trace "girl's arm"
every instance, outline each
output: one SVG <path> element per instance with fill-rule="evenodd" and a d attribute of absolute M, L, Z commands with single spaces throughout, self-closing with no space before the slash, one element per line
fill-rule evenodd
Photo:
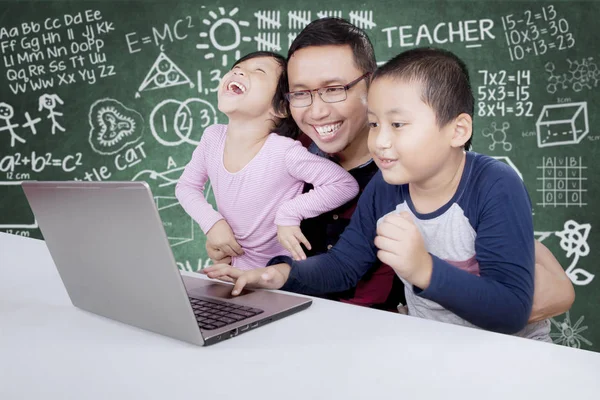
<path fill-rule="evenodd" d="M 275 223 L 281 226 L 299 226 L 301 220 L 313 217 L 334 209 L 353 199 L 359 193 L 359 188 L 355 179 L 344 169 L 330 160 L 311 153 L 298 142 L 287 148 L 286 157 L 286 166 L 288 174 L 298 180 L 312 184 L 314 188 L 308 192 L 287 201 L 280 206 L 276 214 Z"/>
<path fill-rule="evenodd" d="M 212 205 L 207 202 L 204 193 L 206 183 L 209 178 L 207 168 L 208 157 L 211 153 L 212 148 L 211 144 L 218 135 L 217 127 L 209 126 L 205 131 L 198 146 L 193 153 L 191 161 L 186 166 L 175 188 L 175 194 L 181 205 L 188 214 L 198 223 L 205 234 L 210 230 L 215 223 L 221 219 L 224 219 L 222 215 L 213 209 Z"/>

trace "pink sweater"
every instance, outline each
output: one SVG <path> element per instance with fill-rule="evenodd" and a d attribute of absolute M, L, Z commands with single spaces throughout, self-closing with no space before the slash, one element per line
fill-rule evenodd
<path fill-rule="evenodd" d="M 212 125 L 206 129 L 199 144 L 179 180 L 175 192 L 180 203 L 186 211 L 200 226 L 205 235 L 218 220 L 225 219 L 231 227 L 237 241 L 244 250 L 244 255 L 233 258 L 232 265 L 241 269 L 251 269 L 265 266 L 272 257 L 280 255 L 291 255 L 277 241 L 277 225 L 288 226 L 299 226 L 302 219 L 314 217 L 343 205 L 358 194 L 358 185 L 352 176 L 341 167 L 331 161 L 309 152 L 297 141 L 271 133 L 255 157 L 242 169 L 235 173 L 228 172 L 222 163 L 227 125 Z M 208 203 L 204 195 L 205 185 L 209 178 L 216 201 L 218 212 Z M 312 183 L 314 189 L 302 195 L 304 182 Z"/>

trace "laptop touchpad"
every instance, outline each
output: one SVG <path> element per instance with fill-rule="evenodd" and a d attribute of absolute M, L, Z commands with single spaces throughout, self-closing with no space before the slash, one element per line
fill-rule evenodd
<path fill-rule="evenodd" d="M 194 294 L 199 296 L 206 295 L 220 298 L 229 299 L 238 298 L 245 295 L 249 294 L 254 292 L 251 290 L 243 289 L 241 293 L 236 296 L 232 296 L 231 293 L 233 286 L 229 285 L 214 283 L 209 283 L 201 286 L 201 287 L 190 289 L 188 293 L 193 296 Z"/>

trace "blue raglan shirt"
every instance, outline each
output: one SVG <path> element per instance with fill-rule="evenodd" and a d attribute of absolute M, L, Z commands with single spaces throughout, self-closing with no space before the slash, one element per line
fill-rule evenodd
<path fill-rule="evenodd" d="M 378 221 L 388 213 L 406 211 L 411 213 L 424 238 L 426 248 L 432 256 L 433 268 L 430 285 L 424 291 L 404 280 L 408 306 L 410 314 L 425 318 L 477 327 L 498 332 L 516 333 L 525 327 L 531 311 L 534 286 L 534 242 L 531 203 L 523 182 L 511 167 L 490 157 L 467 151 L 465 167 L 456 193 L 448 203 L 433 213 L 421 214 L 414 209 L 407 185 L 390 185 L 384 181 L 381 172 L 375 175 L 363 193 L 349 225 L 333 248 L 328 253 L 312 257 L 302 261 L 294 261 L 286 257 L 273 259 L 270 264 L 284 261 L 292 266 L 288 280 L 282 289 L 307 294 L 319 294 L 344 290 L 354 286 L 377 258 L 374 243 Z"/>

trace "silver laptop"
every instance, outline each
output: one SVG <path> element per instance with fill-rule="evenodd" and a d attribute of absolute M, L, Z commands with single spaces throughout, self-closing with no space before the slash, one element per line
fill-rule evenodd
<path fill-rule="evenodd" d="M 51 182 L 23 181 L 22 186 L 71 301 L 77 307 L 131 325 L 199 345 L 213 344 L 261 326 L 309 307 L 313 301 L 309 298 L 260 290 L 247 290 L 237 297 L 230 296 L 231 285 L 205 279 L 196 279 L 180 275 L 149 186 L 144 182 Z"/>

